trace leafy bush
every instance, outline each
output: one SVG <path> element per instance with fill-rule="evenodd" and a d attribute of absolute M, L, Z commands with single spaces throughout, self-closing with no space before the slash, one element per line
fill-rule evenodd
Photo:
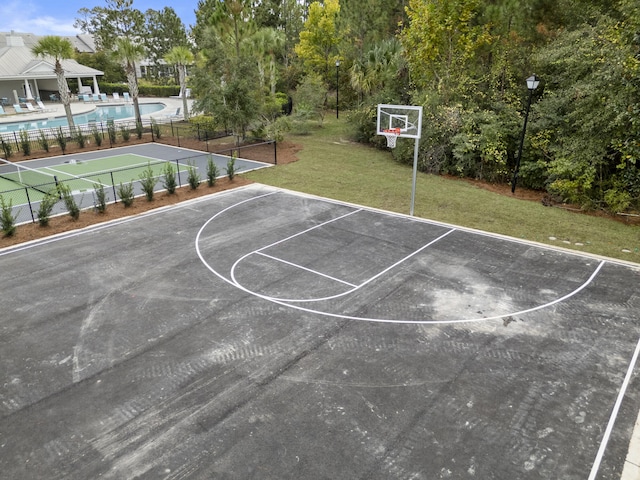
<path fill-rule="evenodd" d="M 6 142 L 5 142 L 4 138 L 0 138 L 0 144 L 2 148 L 4 155 L 6 159 L 10 158 L 12 154 L 12 147 L 10 143 Z"/>
<path fill-rule="evenodd" d="M 55 205 L 59 199 L 57 190 L 53 189 L 52 191 L 46 193 L 43 199 L 41 200 L 37 214 L 38 220 L 39 225 L 43 227 L 48 226 L 50 218 L 51 213 Z"/>
<path fill-rule="evenodd" d="M 141 122 L 136 122 L 136 126 L 135 127 L 137 138 L 140 139 L 142 138 L 144 130 L 143 131 L 143 126 Z"/>
<path fill-rule="evenodd" d="M 85 148 L 86 142 L 86 137 L 83 131 L 79 128 L 77 128 L 76 131 L 75 139 L 77 143 L 79 148 Z"/>
<path fill-rule="evenodd" d="M 156 139 L 160 139 L 162 134 L 161 131 L 159 124 L 156 121 L 152 120 L 151 121 L 151 126 L 153 134 L 154 135 Z"/>
<path fill-rule="evenodd" d="M 65 135 L 61 127 L 59 127 L 56 133 L 56 139 L 61 149 L 63 154 L 65 153 L 67 144 L 67 140 Z"/>
<path fill-rule="evenodd" d="M 113 120 L 108 120 L 107 125 L 107 130 L 110 141 L 112 144 L 116 143 L 117 137 L 117 133 L 115 123 Z"/>
<path fill-rule="evenodd" d="M 102 133 L 94 126 L 92 129 L 91 133 L 97 146 L 101 146 L 103 138 Z"/>
<path fill-rule="evenodd" d="M 176 171 L 172 163 L 167 162 L 164 167 L 163 172 L 163 186 L 169 194 L 174 194 L 177 188 L 177 184 L 175 175 Z"/>
<path fill-rule="evenodd" d="M 44 131 L 40 130 L 40 134 L 39 141 L 41 147 L 45 152 L 49 152 L 50 147 L 49 140 Z"/>
<path fill-rule="evenodd" d="M 10 198 L 8 203 L 5 202 L 4 198 L 0 193 L 0 227 L 5 237 L 9 237 L 14 235 L 16 229 L 15 222 L 17 217 L 12 214 L 12 199 Z"/>
<path fill-rule="evenodd" d="M 236 158 L 234 154 L 228 161 L 227 163 L 226 170 L 227 175 L 230 181 L 232 181 L 239 169 L 235 166 Z"/>
<path fill-rule="evenodd" d="M 20 139 L 20 143 L 22 151 L 25 156 L 29 156 L 31 152 L 31 144 L 29 138 L 29 136 L 26 130 L 20 130 L 19 135 Z"/>
<path fill-rule="evenodd" d="M 215 185 L 217 177 L 219 176 L 219 169 L 217 165 L 210 154 L 209 154 L 207 162 L 207 182 L 209 187 L 213 187 Z"/>
<path fill-rule="evenodd" d="M 117 187 L 116 191 L 122 202 L 125 207 L 129 207 L 133 204 L 134 198 L 134 190 L 133 183 L 131 182 L 128 184 L 119 183 L 121 184 Z"/>
<path fill-rule="evenodd" d="M 154 191 L 157 180 L 151 167 L 149 163 L 147 167 L 139 176 L 142 188 L 148 201 L 152 201 L 154 196 Z"/>
<path fill-rule="evenodd" d="M 188 176 L 188 182 L 192 190 L 196 190 L 199 185 L 200 181 L 200 176 L 197 170 L 197 167 L 191 161 L 188 165 L 189 169 Z"/>
<path fill-rule="evenodd" d="M 94 186 L 95 190 L 96 200 L 96 204 L 95 209 L 100 213 L 105 213 L 107 206 L 107 197 L 105 189 L 103 183 L 96 183 Z M 100 182 L 99 178 L 97 182 Z"/>
<path fill-rule="evenodd" d="M 131 133 L 128 127 L 124 125 L 121 125 L 120 128 L 120 133 L 123 140 L 124 141 L 129 141 Z"/>
<path fill-rule="evenodd" d="M 72 193 L 71 188 L 67 185 L 60 183 L 58 187 L 59 192 L 62 197 L 64 203 L 67 210 L 69 214 L 72 219 L 77 220 L 80 214 L 80 210 L 78 205 Z"/>

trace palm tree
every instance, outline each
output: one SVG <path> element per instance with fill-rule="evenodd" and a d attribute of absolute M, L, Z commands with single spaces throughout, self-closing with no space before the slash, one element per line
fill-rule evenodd
<path fill-rule="evenodd" d="M 73 47 L 70 41 L 58 36 L 44 36 L 33 46 L 31 50 L 34 55 L 41 58 L 52 57 L 54 60 L 54 71 L 57 77 L 58 90 L 62 104 L 63 102 L 68 124 L 71 130 L 74 126 L 74 122 L 70 105 L 70 97 L 68 85 L 65 76 L 65 71 L 62 65 L 62 61 L 73 57 L 74 53 Z"/>
<path fill-rule="evenodd" d="M 174 46 L 164 57 L 164 59 L 167 63 L 175 65 L 178 70 L 181 96 L 183 101 L 184 120 L 189 120 L 189 115 L 186 91 L 186 73 L 187 66 L 194 64 L 194 55 L 186 46 Z"/>
<path fill-rule="evenodd" d="M 136 70 L 136 62 L 142 59 L 145 53 L 144 48 L 141 44 L 135 44 L 127 38 L 120 37 L 115 40 L 115 49 L 113 53 L 116 60 L 123 65 L 127 78 L 130 94 L 133 101 L 136 121 L 139 125 L 141 122 L 141 118 L 138 99 L 139 91 Z"/>

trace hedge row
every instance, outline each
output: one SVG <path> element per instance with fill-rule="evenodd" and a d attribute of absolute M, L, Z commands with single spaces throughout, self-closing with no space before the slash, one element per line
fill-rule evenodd
<path fill-rule="evenodd" d="M 139 95 L 145 97 L 167 97 L 180 95 L 180 86 L 163 86 L 139 85 Z M 129 91 L 128 85 L 124 83 L 100 83 L 99 88 L 102 93 L 111 94 L 115 92 L 122 94 L 123 93 Z"/>

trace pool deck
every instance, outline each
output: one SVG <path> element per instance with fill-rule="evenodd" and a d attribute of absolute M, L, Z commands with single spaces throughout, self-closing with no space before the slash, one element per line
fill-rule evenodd
<path fill-rule="evenodd" d="M 64 117 L 65 113 L 63 104 L 59 102 L 44 102 L 47 111 L 30 112 L 18 114 L 8 113 L 4 115 L 0 115 L 0 124 L 14 123 L 19 122 L 40 120 L 58 117 Z M 182 99 L 174 97 L 139 97 L 139 104 L 158 103 L 163 103 L 165 108 L 152 114 L 142 115 L 143 120 L 151 117 L 158 118 L 162 118 L 168 115 L 175 114 L 177 108 L 183 108 Z M 127 104 L 123 99 L 116 101 L 112 99 L 106 102 L 94 102 L 90 103 L 79 101 L 72 101 L 71 104 L 72 115 L 84 114 L 95 110 L 98 106 L 121 105 Z M 192 100 L 188 100 L 191 108 Z"/>

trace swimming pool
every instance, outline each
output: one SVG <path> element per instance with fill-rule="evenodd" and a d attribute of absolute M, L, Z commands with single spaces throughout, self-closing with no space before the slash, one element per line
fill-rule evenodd
<path fill-rule="evenodd" d="M 95 110 L 84 114 L 73 115 L 75 125 L 87 124 L 94 121 L 99 122 L 110 120 L 118 120 L 135 117 L 133 105 L 97 106 Z M 48 128 L 56 128 L 60 126 L 67 126 L 67 122 L 66 117 L 55 117 L 57 118 L 12 123 L 0 124 L 0 133 L 17 131 L 22 130 L 36 130 Z M 140 111 L 141 115 L 149 114 L 157 112 L 165 108 L 165 105 L 161 103 L 153 103 L 151 104 L 140 104 Z"/>

